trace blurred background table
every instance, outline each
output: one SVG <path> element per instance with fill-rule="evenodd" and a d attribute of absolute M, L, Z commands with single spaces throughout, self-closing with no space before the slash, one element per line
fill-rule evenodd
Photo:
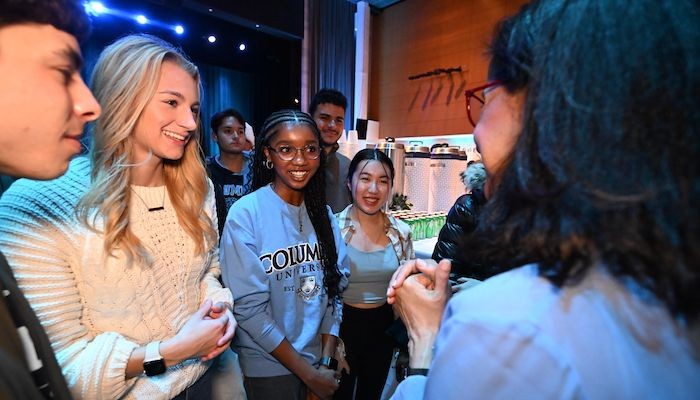
<path fill-rule="evenodd" d="M 427 259 L 431 259 L 434 248 L 437 242 L 437 237 L 432 237 L 427 239 L 415 240 L 413 243 L 414 250 L 416 254 L 416 258 Z"/>

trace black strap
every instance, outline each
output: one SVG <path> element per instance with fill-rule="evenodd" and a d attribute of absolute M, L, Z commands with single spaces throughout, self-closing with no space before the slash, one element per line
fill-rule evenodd
<path fill-rule="evenodd" d="M 415 369 L 409 367 L 408 370 L 407 376 L 419 375 L 426 376 L 428 375 L 429 369 L 425 368 L 426 369 L 420 368 Z"/>

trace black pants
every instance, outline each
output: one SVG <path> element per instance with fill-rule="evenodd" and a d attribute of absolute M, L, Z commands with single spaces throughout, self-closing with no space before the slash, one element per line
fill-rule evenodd
<path fill-rule="evenodd" d="M 391 362 L 394 344 L 394 340 L 385 333 L 386 329 L 393 323 L 394 318 L 392 308 L 388 303 L 380 307 L 372 309 L 361 309 L 344 305 L 343 310 L 343 320 L 340 330 L 340 337 L 345 341 L 346 357 L 351 371 L 349 375 L 344 374 L 338 390 L 333 397 L 338 400 L 354 399 L 361 400 L 369 400 L 380 399 L 387 377 Z"/>
<path fill-rule="evenodd" d="M 244 377 L 244 384 L 246 395 L 248 400 L 304 400 L 306 397 L 307 389 L 303 382 L 294 374 L 280 376 L 251 378 L 252 377 Z"/>

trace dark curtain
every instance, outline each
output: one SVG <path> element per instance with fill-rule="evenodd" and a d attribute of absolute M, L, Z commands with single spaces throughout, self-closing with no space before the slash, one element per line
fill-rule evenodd
<path fill-rule="evenodd" d="M 255 127 L 253 123 L 254 117 L 253 113 L 254 95 L 251 82 L 252 78 L 249 74 L 225 68 L 203 64 L 199 64 L 203 91 L 201 98 L 201 119 L 203 140 L 202 147 L 206 155 L 218 154 L 218 149 L 211 137 L 210 119 L 213 114 L 227 108 L 233 108 L 239 111 L 250 125 Z"/>
<path fill-rule="evenodd" d="M 354 16 L 357 6 L 347 0 L 309 0 L 309 20 L 310 24 L 309 57 L 309 102 L 317 91 L 323 88 L 333 88 L 343 93 L 348 98 L 348 106 L 346 113 L 345 130 L 354 129 L 353 115 L 354 93 L 355 44 L 354 23 Z"/>

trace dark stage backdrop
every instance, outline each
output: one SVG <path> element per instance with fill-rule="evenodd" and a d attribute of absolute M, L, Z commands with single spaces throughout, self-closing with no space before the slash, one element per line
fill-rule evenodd
<path fill-rule="evenodd" d="M 356 5 L 346 0 L 309 0 L 310 39 L 309 44 L 309 102 L 317 91 L 323 88 L 332 88 L 341 91 L 348 99 L 348 107 L 346 111 L 345 130 L 353 129 L 354 79 L 355 48 L 354 19 Z"/>
<path fill-rule="evenodd" d="M 245 0 L 231 9 L 222 6 L 228 2 L 210 3 L 186 0 L 110 0 L 109 7 L 119 11 L 93 17 L 93 33 L 88 41 L 82 45 L 86 65 L 85 72 L 88 77 L 97 58 L 104 47 L 118 38 L 131 33 L 148 33 L 159 37 L 181 48 L 200 69 L 203 87 L 201 122 L 203 130 L 202 146 L 208 156 L 217 149 L 210 140 L 209 119 L 215 112 L 231 107 L 238 109 L 252 126 L 257 131 L 269 114 L 282 108 L 300 108 L 293 100 L 301 95 L 301 38 L 295 34 L 303 24 L 303 2 L 299 0 Z M 250 4 L 255 3 L 263 10 L 270 6 L 278 15 L 286 15 L 290 21 L 285 25 L 276 20 L 243 13 L 246 9 L 237 10 L 242 3 Z M 153 19 L 153 23 L 141 25 L 127 16 L 142 13 Z M 185 26 L 185 35 L 178 35 L 166 24 L 181 23 Z M 196 9 L 202 5 L 215 7 L 212 13 Z M 205 39 L 210 33 L 218 36 L 215 43 L 210 43 Z M 248 46 L 244 52 L 238 50 L 238 43 L 244 43 Z M 230 17 L 240 11 L 241 15 L 235 22 Z M 290 29 L 289 33 L 276 35 L 284 29 Z M 261 28 L 256 30 L 254 23 L 260 22 Z"/>

